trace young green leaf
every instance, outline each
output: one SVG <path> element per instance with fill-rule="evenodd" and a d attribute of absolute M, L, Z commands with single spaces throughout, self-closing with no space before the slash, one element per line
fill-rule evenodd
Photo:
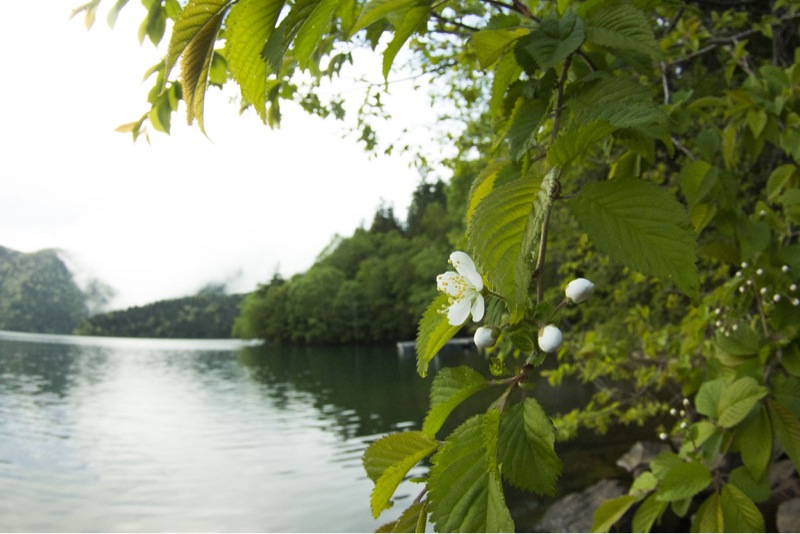
<path fill-rule="evenodd" d="M 723 391 L 729 385 L 731 381 L 726 379 L 718 379 L 710 381 L 704 382 L 699 389 L 695 399 L 695 406 L 698 413 L 705 415 L 713 419 L 718 419 L 718 405 Z"/>
<path fill-rule="evenodd" d="M 722 487 L 720 498 L 725 532 L 764 532 L 765 528 L 764 518 L 759 510 L 750 498 L 735 486 L 728 484 Z"/>
<path fill-rule="evenodd" d="M 656 494 L 658 499 L 664 501 L 678 501 L 692 497 L 703 490 L 708 487 L 712 480 L 711 474 L 709 468 L 700 462 L 695 461 L 693 462 L 682 462 L 671 467 L 663 477 Z"/>
<path fill-rule="evenodd" d="M 575 11 L 569 10 L 560 18 L 553 12 L 548 13 L 541 21 L 540 26 L 526 37 L 520 39 L 519 44 L 523 52 L 531 56 L 539 65 L 544 70 L 551 68 L 574 52 L 584 42 L 584 27 L 583 20 L 576 16 Z"/>
<path fill-rule="evenodd" d="M 226 56 L 231 73 L 236 82 L 240 85 L 243 99 L 252 105 L 263 121 L 267 120 L 266 103 L 267 99 L 266 88 L 267 66 L 261 52 L 273 31 L 284 4 L 284 0 L 240 0 L 230 10 L 226 24 L 227 35 L 226 44 Z"/>
<path fill-rule="evenodd" d="M 388 80 L 388 76 L 395 58 L 407 40 L 427 22 L 431 12 L 431 5 L 429 1 L 427 4 L 411 8 L 400 16 L 394 26 L 394 35 L 391 41 L 386 48 L 383 55 L 382 72 L 385 80 Z"/>
<path fill-rule="evenodd" d="M 626 266 L 645 274 L 671 278 L 680 289 L 693 298 L 698 298 L 699 282 L 696 268 L 695 237 L 684 209 L 670 194 L 652 183 L 635 179 L 623 179 L 589 183 L 568 204 L 573 214 L 598 248 Z"/>
<path fill-rule="evenodd" d="M 487 69 L 494 65 L 502 55 L 516 40 L 528 34 L 530 30 L 523 28 L 513 27 L 511 28 L 487 29 L 481 30 L 472 35 L 472 42 L 481 67 Z"/>
<path fill-rule="evenodd" d="M 395 491 L 410 469 L 438 448 L 438 443 L 420 431 L 409 431 L 388 435 L 373 443 L 366 449 L 362 460 L 364 468 L 369 478 L 375 482 L 375 487 L 372 493 L 371 506 L 373 515 L 376 519 L 381 512 L 391 506 L 390 500 Z"/>
<path fill-rule="evenodd" d="M 489 383 L 480 374 L 468 367 L 462 366 L 455 368 L 445 368 L 438 372 L 433 381 L 430 394 L 430 408 L 423 425 L 422 431 L 433 439 L 452 411 L 469 396 L 487 387 Z"/>
<path fill-rule="evenodd" d="M 390 15 L 405 11 L 410 8 L 421 7 L 430 3 L 430 0 L 370 0 L 364 7 L 358 20 L 350 30 L 350 36 L 380 20 L 386 18 Z"/>
<path fill-rule="evenodd" d="M 441 292 L 428 307 L 420 320 L 416 342 L 417 362 L 417 369 L 420 376 L 425 377 L 429 363 L 446 343 L 460 330 L 461 326 L 454 326 L 450 324 L 446 314 L 441 312 L 449 303 L 447 294 Z"/>
<path fill-rule="evenodd" d="M 539 494 L 552 495 L 555 491 L 555 486 L 562 469 L 562 464 L 554 450 L 555 432 L 552 423 L 536 400 L 528 397 L 523 403 L 512 405 L 502 414 L 498 448 L 500 461 L 503 466 L 503 477 L 516 487 Z"/>
<path fill-rule="evenodd" d="M 759 410 L 745 421 L 737 430 L 735 439 L 739 449 L 743 463 L 754 479 L 760 479 L 765 476 L 772 455 L 773 445 L 773 435 L 771 423 L 766 407 L 762 404 Z"/>
<path fill-rule="evenodd" d="M 592 529 L 592 533 L 603 532 L 609 532 L 610 528 L 619 520 L 638 499 L 632 495 L 622 495 L 622 496 L 606 501 L 597 508 L 594 513 Z"/>
<path fill-rule="evenodd" d="M 766 396 L 767 392 L 766 388 L 759 385 L 752 377 L 744 377 L 737 380 L 723 390 L 719 398 L 717 410 L 718 419 L 717 420 L 718 424 L 724 428 L 729 428 L 737 424 L 747 416 L 759 400 Z"/>
<path fill-rule="evenodd" d="M 617 77 L 606 77 L 591 84 L 581 91 L 576 91 L 575 97 L 569 100 L 567 105 L 575 114 L 575 121 L 580 124 L 584 124 L 597 120 L 603 120 L 617 128 L 631 128 L 656 125 L 663 126 L 667 124 L 667 117 L 663 110 L 654 103 L 653 97 L 647 88 L 629 78 Z"/>
<path fill-rule="evenodd" d="M 412 503 L 407 509 L 403 511 L 400 517 L 396 520 L 379 527 L 375 532 L 396 532 L 400 533 L 404 532 L 408 533 L 425 532 L 425 527 L 427 515 L 427 503 L 423 501 Z"/>
<path fill-rule="evenodd" d="M 771 398 L 767 404 L 771 423 L 775 435 L 787 454 L 794 464 L 796 469 L 800 469 L 800 422 L 791 410 L 785 405 Z"/>
<path fill-rule="evenodd" d="M 656 521 L 660 519 L 669 504 L 665 501 L 659 501 L 656 494 L 650 494 L 641 504 L 635 512 L 632 523 L 632 531 L 638 533 L 649 532 Z"/>
<path fill-rule="evenodd" d="M 476 415 L 469 419 L 455 430 L 433 457 L 428 489 L 431 518 L 438 531 L 461 532 L 511 532 L 515 527 L 505 502 L 501 482 L 495 466 L 496 460 L 488 458 L 487 442 L 497 439 L 496 419 L 483 415 Z"/>
<path fill-rule="evenodd" d="M 691 532 L 697 532 L 720 533 L 725 532 L 725 527 L 720 496 L 715 490 L 700 506 L 692 521 Z"/>
<path fill-rule="evenodd" d="M 536 135 L 541 119 L 545 116 L 548 107 L 547 102 L 540 100 L 533 100 L 521 97 L 516 102 L 510 117 L 510 126 L 507 134 L 510 146 L 511 157 L 516 161 L 522 159 L 525 155 L 534 145 Z"/>
<path fill-rule="evenodd" d="M 578 157 L 584 153 L 597 142 L 612 133 L 615 129 L 608 121 L 598 120 L 588 123 L 578 123 L 577 127 L 573 126 L 569 129 L 560 133 L 548 150 L 547 155 L 548 164 L 558 167 L 565 167 Z"/>
<path fill-rule="evenodd" d="M 647 54 L 653 59 L 658 59 L 661 55 L 659 46 L 647 19 L 642 11 L 629 4 L 620 2 L 605 6 L 601 9 L 594 10 L 586 19 L 585 34 L 588 42 L 613 50 L 621 50 Z"/>
<path fill-rule="evenodd" d="M 294 38 L 293 51 L 298 63 L 301 68 L 308 68 L 312 57 L 324 34 L 331 29 L 331 23 L 335 12 L 339 4 L 339 0 L 320 0 L 311 6 L 298 26 L 297 32 Z"/>

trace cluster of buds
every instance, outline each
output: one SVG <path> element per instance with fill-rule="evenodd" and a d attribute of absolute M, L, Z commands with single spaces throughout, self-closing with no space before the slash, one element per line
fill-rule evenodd
<path fill-rule="evenodd" d="M 565 289 L 565 303 L 571 302 L 577 304 L 588 300 L 594 292 L 594 284 L 588 280 L 583 278 L 578 278 L 570 282 Z M 543 352 L 548 353 L 555 352 L 561 345 L 563 341 L 563 337 L 562 333 L 558 327 L 552 324 L 542 325 L 538 332 L 538 343 L 539 347 Z M 495 345 L 499 331 L 496 327 L 482 326 L 477 329 L 474 336 L 474 341 L 477 347 L 481 349 L 489 348 Z"/>
<path fill-rule="evenodd" d="M 785 299 L 794 306 L 800 306 L 800 295 L 797 282 L 790 279 L 786 281 L 787 275 L 791 274 L 791 268 L 787 265 L 783 265 L 780 270 L 782 274 L 778 274 L 776 269 L 771 277 L 762 266 L 754 269 L 746 262 L 742 262 L 741 269 L 736 272 L 735 278 L 739 284 L 738 291 L 743 294 L 751 289 L 765 306 L 778 303 Z M 782 283 L 771 286 L 768 282 L 771 278 L 774 284 L 775 279 L 783 278 Z"/>

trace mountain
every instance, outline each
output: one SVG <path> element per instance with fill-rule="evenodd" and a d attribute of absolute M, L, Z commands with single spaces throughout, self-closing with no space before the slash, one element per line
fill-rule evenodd
<path fill-rule="evenodd" d="M 86 291 L 79 286 L 65 261 L 66 254 L 53 248 L 31 253 L 24 253 L 0 246 L 0 329 L 30 332 L 69 334 L 90 315 L 90 311 L 97 309 L 107 300 L 112 290 L 100 281 L 92 280 L 86 284 Z"/>
<path fill-rule="evenodd" d="M 75 330 L 75 334 L 123 337 L 191 338 L 230 338 L 234 322 L 239 313 L 239 305 L 244 298 L 244 294 L 227 295 L 217 288 L 207 287 L 195 296 L 164 300 L 153 303 L 98 315 L 89 318 Z"/>

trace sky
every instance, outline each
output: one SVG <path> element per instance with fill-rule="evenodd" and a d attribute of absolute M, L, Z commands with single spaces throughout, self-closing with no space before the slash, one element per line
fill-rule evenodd
<path fill-rule="evenodd" d="M 143 73 L 165 54 L 147 41 L 140 47 L 135 33 L 144 11 L 138 2 L 129 2 L 112 31 L 104 21 L 112 0 L 102 2 L 94 27 L 87 32 L 82 15 L 69 20 L 70 12 L 85 0 L 41 0 L 4 4 L 4 19 L 10 21 L 0 33 L 0 47 L 4 52 L 4 81 L 0 96 L 0 246 L 28 253 L 51 247 L 65 251 L 82 277 L 96 276 L 118 292 L 110 307 L 119 308 L 192 294 L 208 283 L 226 283 L 232 291 L 249 291 L 278 271 L 285 277 L 306 270 L 336 234 L 348 236 L 361 224 L 369 225 L 377 207 L 383 203 L 404 218 L 412 193 L 422 177 L 399 156 L 369 157 L 352 137 L 344 138 L 343 124 L 311 117 L 292 104 L 284 104 L 281 129 L 269 130 L 252 111 L 240 115 L 230 95 L 211 87 L 207 96 L 205 125 L 208 138 L 186 124 L 183 104 L 174 116 L 171 134 L 150 133 L 151 145 L 114 131 L 117 126 L 137 119 L 147 110 L 146 95 L 151 85 L 142 82 Z M 395 120 L 381 135 L 390 139 L 402 127 L 419 128 L 415 118 L 426 118 L 427 98 L 409 85 L 394 85 L 391 103 Z M 354 100 L 363 98 L 358 82 L 342 82 L 347 95 Z M 369 79 L 381 80 L 379 61 L 367 62 Z"/>

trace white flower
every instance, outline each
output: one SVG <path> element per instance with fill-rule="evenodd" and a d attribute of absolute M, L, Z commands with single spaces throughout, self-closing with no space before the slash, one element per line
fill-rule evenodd
<path fill-rule="evenodd" d="M 489 327 L 482 326 L 477 329 L 474 335 L 474 341 L 477 347 L 481 349 L 489 348 L 495 345 L 496 341 L 493 329 Z"/>
<path fill-rule="evenodd" d="M 567 286 L 565 290 L 566 297 L 576 304 L 583 302 L 589 299 L 593 293 L 595 287 L 593 283 L 586 279 L 582 278 L 578 278 L 571 281 Z"/>
<path fill-rule="evenodd" d="M 538 337 L 538 343 L 541 350 L 547 353 L 556 351 L 560 346 L 563 340 L 563 337 L 560 329 L 552 325 L 547 325 L 539 330 Z"/>
<path fill-rule="evenodd" d="M 437 288 L 448 295 L 450 304 L 446 309 L 449 323 L 455 327 L 465 323 L 471 312 L 474 322 L 478 322 L 483 318 L 485 307 L 484 299 L 481 293 L 483 289 L 483 281 L 471 258 L 464 252 L 456 251 L 451 254 L 449 263 L 453 265 L 457 272 L 448 271 L 437 276 Z"/>

